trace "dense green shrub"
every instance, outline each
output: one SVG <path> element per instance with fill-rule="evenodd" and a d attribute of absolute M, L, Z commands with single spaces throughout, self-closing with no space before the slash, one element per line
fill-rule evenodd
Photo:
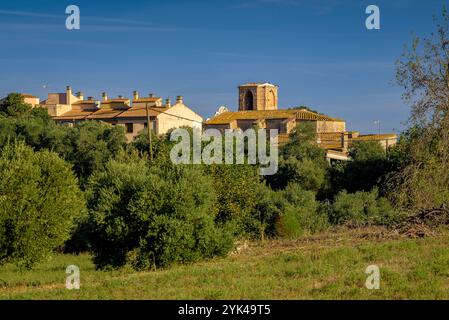
<path fill-rule="evenodd" d="M 280 150 L 279 163 L 279 168 L 277 174 L 267 177 L 267 180 L 274 189 L 283 189 L 290 183 L 295 183 L 300 185 L 303 189 L 312 191 L 316 193 L 324 187 L 326 180 L 326 176 L 327 164 L 325 158 L 325 151 L 317 145 L 316 130 L 312 124 L 304 123 L 295 128 L 290 135 L 289 140 Z"/>
<path fill-rule="evenodd" d="M 217 196 L 217 200 L 214 205 L 217 212 L 217 221 L 221 224 L 228 224 L 233 225 L 235 236 L 258 238 L 260 235 L 260 224 L 259 217 L 256 211 L 256 204 L 259 199 L 257 194 L 260 190 L 262 184 L 261 179 L 256 166 L 246 165 L 209 165 L 204 167 L 204 171 L 212 177 L 213 189 Z"/>
<path fill-rule="evenodd" d="M 27 113 L 30 112 L 32 106 L 31 105 L 24 102 L 24 98 L 21 94 L 17 93 L 10 93 L 6 98 L 0 105 L 0 116 L 13 116 L 13 117 L 22 115 Z"/>
<path fill-rule="evenodd" d="M 55 248 L 61 245 L 69 236 L 74 225 L 74 220 L 80 217 L 85 211 L 84 196 L 78 187 L 77 180 L 68 164 L 58 157 L 55 153 L 47 151 L 35 152 L 21 142 L 3 147 L 0 157 L 0 264 L 7 262 L 13 262 L 23 267 L 30 268 L 36 263 L 40 261 Z"/>
<path fill-rule="evenodd" d="M 3 117 L 0 111 L 0 146 L 4 146 L 11 141 L 23 141 L 36 150 L 50 150 L 56 152 L 59 156 L 73 165 L 73 168 L 83 186 L 90 175 L 95 169 L 100 168 L 110 159 L 117 155 L 126 145 L 126 139 L 124 129 L 121 127 L 95 121 L 88 121 L 76 124 L 72 127 L 65 125 L 59 125 L 54 122 L 48 114 L 47 110 L 40 108 L 27 109 L 21 105 L 17 99 L 12 99 L 8 106 L 4 106 Z M 20 111 L 14 112 L 10 110 L 18 110 Z"/>
<path fill-rule="evenodd" d="M 0 117 L 0 146 L 3 146 L 9 143 L 9 141 L 23 141 L 28 145 L 32 147 L 36 150 L 48 149 L 57 152 L 60 156 L 65 149 L 64 140 L 69 128 L 66 126 L 57 125 L 48 115 L 46 109 L 34 108 L 26 114 L 22 114 L 19 116 L 14 116 Z"/>
<path fill-rule="evenodd" d="M 336 193 L 343 190 L 353 193 L 357 191 L 369 191 L 376 187 L 381 187 L 387 176 L 393 169 L 392 161 L 387 157 L 387 153 L 377 141 L 356 141 L 351 147 L 349 153 L 351 160 L 343 163 L 334 164 L 330 171 L 332 189 Z"/>
<path fill-rule="evenodd" d="M 279 196 L 279 192 L 273 190 L 268 186 L 264 184 L 260 184 L 256 191 L 256 199 L 254 217 L 253 222 L 254 220 L 253 228 L 254 226 L 254 235 L 258 234 L 258 239 L 264 239 L 266 236 L 271 238 L 276 236 L 276 230 L 275 225 L 276 221 L 281 214 L 284 206 L 284 201 L 283 197 Z"/>
<path fill-rule="evenodd" d="M 303 235 L 312 234 L 326 229 L 329 225 L 327 216 L 321 209 L 319 202 L 316 201 L 314 193 L 303 189 L 299 184 L 290 184 L 285 188 L 287 189 L 277 192 L 282 199 L 282 206 L 280 212 L 281 212 L 276 222 L 276 232 L 279 237 L 296 238 Z"/>
<path fill-rule="evenodd" d="M 86 121 L 76 125 L 68 131 L 67 135 L 63 141 L 66 150 L 61 152 L 64 159 L 73 164 L 75 170 L 83 185 L 94 170 L 102 168 L 107 161 L 119 153 L 126 146 L 126 139 L 124 129 L 121 127 L 95 121 Z"/>
<path fill-rule="evenodd" d="M 359 191 L 351 194 L 344 191 L 340 192 L 336 197 L 333 206 L 330 217 L 332 222 L 336 224 L 343 224 L 348 223 L 354 225 L 381 224 L 388 224 L 396 220 L 400 217 L 399 213 L 395 210 L 387 199 L 379 196 L 377 189 L 373 189 L 372 191 L 368 192 Z"/>
<path fill-rule="evenodd" d="M 92 225 L 92 248 L 95 256 L 94 261 L 99 268 L 123 266 L 128 263 L 136 268 L 165 267 L 173 263 L 183 263 L 225 254 L 230 250 L 233 244 L 231 235 L 224 229 L 217 228 L 214 220 L 216 215 L 214 208 L 216 199 L 211 179 L 203 175 L 200 169 L 189 166 L 174 166 L 167 168 L 154 165 L 149 167 L 147 162 L 135 156 L 130 156 L 129 159 L 109 161 L 103 170 L 96 171 L 88 182 L 88 205 L 90 212 L 90 221 Z"/>
<path fill-rule="evenodd" d="M 303 189 L 312 191 L 316 193 L 323 187 L 325 183 L 326 173 L 326 169 L 322 166 L 318 164 L 312 159 L 307 159 L 309 158 L 299 160 L 296 158 L 293 157 L 285 159 L 281 159 L 279 163 L 279 170 L 277 176 L 278 181 L 282 181 L 290 183 L 295 183 L 300 185 Z M 282 186 L 282 183 L 277 184 Z"/>

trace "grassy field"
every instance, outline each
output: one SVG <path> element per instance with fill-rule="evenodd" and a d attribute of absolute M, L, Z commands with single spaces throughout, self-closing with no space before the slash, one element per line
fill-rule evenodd
<path fill-rule="evenodd" d="M 329 233 L 294 241 L 273 241 L 250 243 L 247 249 L 228 257 L 189 265 L 177 266 L 167 270 L 147 272 L 135 272 L 125 269 L 107 272 L 96 271 L 88 255 L 55 255 L 47 262 L 30 271 L 20 272 L 13 266 L 7 265 L 0 268 L 0 299 L 424 299 L 449 299 L 449 232 L 437 237 L 418 239 L 386 239 L 376 230 L 360 230 Z M 79 265 L 81 272 L 81 290 L 65 290 L 65 267 L 72 264 Z M 365 289 L 366 267 L 373 264 L 379 265 L 381 273 L 380 290 Z"/>

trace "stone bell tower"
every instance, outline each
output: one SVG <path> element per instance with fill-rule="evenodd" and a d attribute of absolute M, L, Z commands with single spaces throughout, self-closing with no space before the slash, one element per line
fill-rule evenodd
<path fill-rule="evenodd" d="M 250 83 L 239 86 L 239 111 L 258 110 L 278 110 L 278 86 L 268 83 Z"/>

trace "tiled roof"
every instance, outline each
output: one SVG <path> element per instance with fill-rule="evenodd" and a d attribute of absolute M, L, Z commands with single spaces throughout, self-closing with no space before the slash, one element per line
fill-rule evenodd
<path fill-rule="evenodd" d="M 367 135 L 361 135 L 357 137 L 352 138 L 349 140 L 356 141 L 362 141 L 377 140 L 396 139 L 397 139 L 397 135 L 395 134 L 371 134 Z"/>
<path fill-rule="evenodd" d="M 39 98 L 35 96 L 30 94 L 22 93 L 24 94 L 21 94 L 22 97 L 27 98 Z"/>
<path fill-rule="evenodd" d="M 117 117 L 146 117 L 146 108 L 144 107 L 133 107 L 123 112 Z M 163 112 L 164 112 L 169 108 L 163 107 L 149 107 L 149 115 L 153 117 L 158 115 Z"/>
<path fill-rule="evenodd" d="M 79 100 L 81 101 L 74 102 L 73 105 L 84 104 L 96 104 L 97 101 L 95 100 Z"/>
<path fill-rule="evenodd" d="M 157 97 L 147 97 L 145 98 L 134 99 L 133 102 L 133 103 L 148 102 L 155 102 L 160 100 L 163 98 Z"/>
<path fill-rule="evenodd" d="M 93 119 L 102 119 L 125 118 L 146 118 L 146 111 L 145 107 L 132 107 L 134 108 L 122 109 L 111 109 L 105 108 L 97 110 L 72 110 L 65 113 L 60 116 L 54 117 L 55 120 L 70 120 Z M 149 115 L 152 117 L 159 115 L 159 114 L 164 112 L 169 108 L 163 107 L 149 107 Z"/>
<path fill-rule="evenodd" d="M 119 115 L 124 112 L 124 110 L 104 109 L 100 109 L 96 111 L 87 116 L 86 119 L 110 119 L 115 118 Z"/>
<path fill-rule="evenodd" d="M 114 99 L 109 99 L 105 101 L 103 101 L 103 103 L 114 102 L 121 102 L 130 101 L 130 99 L 126 98 L 112 98 Z"/>
<path fill-rule="evenodd" d="M 235 120 L 248 120 L 271 119 L 282 119 L 295 118 L 300 120 L 323 121 L 343 121 L 343 120 L 319 114 L 309 111 L 305 110 L 291 109 L 281 109 L 279 110 L 266 110 L 246 111 L 228 112 L 224 112 L 213 118 L 205 122 L 205 124 L 226 124 L 231 122 Z"/>
<path fill-rule="evenodd" d="M 91 110 L 71 110 L 59 116 L 53 118 L 53 119 L 58 120 L 81 120 L 86 119 L 89 115 L 93 113 L 93 111 Z"/>

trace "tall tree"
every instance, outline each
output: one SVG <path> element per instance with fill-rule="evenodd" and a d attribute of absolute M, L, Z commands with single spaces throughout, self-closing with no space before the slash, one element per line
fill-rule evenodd
<path fill-rule="evenodd" d="M 418 128 L 420 133 L 409 146 L 409 153 L 411 161 L 396 175 L 390 181 L 395 202 L 399 205 L 412 210 L 433 208 L 449 201 L 449 13 L 444 6 L 440 18 L 435 18 L 436 26 L 436 31 L 427 38 L 422 39 L 418 38 L 414 39 L 411 47 L 407 47 L 397 64 L 397 81 L 404 89 L 403 97 L 406 103 L 411 106 L 410 127 Z"/>

